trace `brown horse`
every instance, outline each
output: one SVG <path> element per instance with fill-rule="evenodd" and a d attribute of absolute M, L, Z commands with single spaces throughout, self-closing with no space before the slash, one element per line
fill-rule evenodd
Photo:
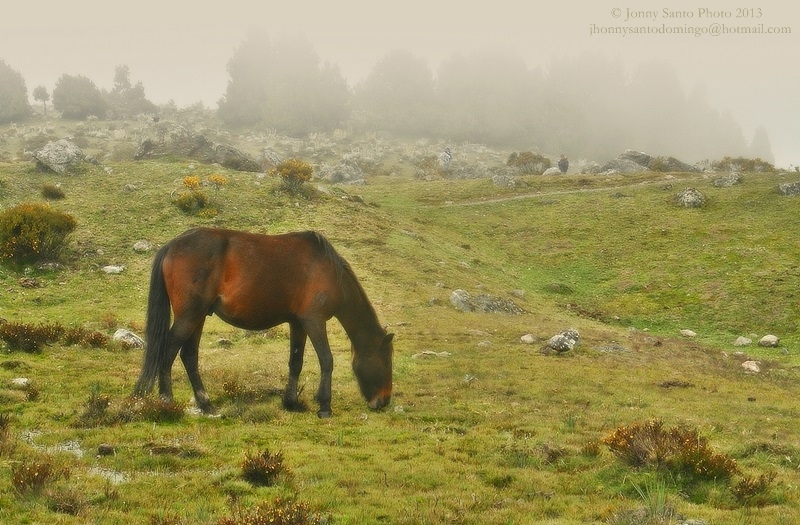
<path fill-rule="evenodd" d="M 287 322 L 290 328 L 289 378 L 283 398 L 284 407 L 293 408 L 298 405 L 298 380 L 302 367 L 306 339 L 310 338 L 319 360 L 321 375 L 317 396 L 320 417 L 331 416 L 331 387 L 333 359 L 326 332 L 326 321 L 335 316 L 344 328 L 352 344 L 352 367 L 361 391 L 371 409 L 379 409 L 389 404 L 392 388 L 393 334 L 388 334 L 379 323 L 375 311 L 349 265 L 323 236 L 314 232 L 299 232 L 272 236 L 215 228 L 194 228 L 176 237 L 160 249 L 153 262 L 146 321 L 146 347 L 141 374 L 135 389 L 136 396 L 151 392 L 157 376 L 160 397 L 172 400 L 171 367 L 179 352 L 193 390 L 197 406 L 205 412 L 214 411 L 198 372 L 198 348 L 206 316 L 216 314 L 227 323 L 247 330 L 260 330 Z M 175 316 L 171 328 L 170 308 Z"/>

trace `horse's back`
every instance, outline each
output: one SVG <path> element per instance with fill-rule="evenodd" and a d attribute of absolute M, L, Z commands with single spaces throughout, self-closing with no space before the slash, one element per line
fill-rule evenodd
<path fill-rule="evenodd" d="M 248 328 L 276 324 L 300 317 L 315 315 L 330 318 L 341 303 L 342 293 L 338 262 L 341 260 L 323 236 L 311 231 L 269 235 L 222 229 L 202 227 L 189 230 L 171 241 L 164 268 L 174 305 L 186 301 L 191 297 L 200 300 L 205 308 L 231 323 Z"/>

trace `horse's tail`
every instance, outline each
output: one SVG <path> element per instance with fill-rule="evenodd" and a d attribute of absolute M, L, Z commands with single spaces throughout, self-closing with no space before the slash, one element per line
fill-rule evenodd
<path fill-rule="evenodd" d="M 165 245 L 156 254 L 152 267 L 146 318 L 145 335 L 146 342 L 141 373 L 134 392 L 137 396 L 149 393 L 153 388 L 155 380 L 163 365 L 169 346 L 169 332 L 171 321 L 171 306 L 164 280 L 162 264 L 170 245 Z"/>

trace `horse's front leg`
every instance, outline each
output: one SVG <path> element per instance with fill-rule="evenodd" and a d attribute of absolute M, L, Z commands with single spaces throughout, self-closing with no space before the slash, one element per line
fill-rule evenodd
<path fill-rule="evenodd" d="M 323 418 L 331 417 L 331 393 L 333 362 L 333 357 L 329 344 L 326 331 L 325 322 L 318 323 L 306 324 L 306 332 L 311 340 L 319 360 L 320 368 L 320 382 L 316 398 L 319 404 L 318 417 Z"/>
<path fill-rule="evenodd" d="M 299 391 L 298 388 L 299 378 L 303 366 L 305 346 L 307 338 L 306 332 L 301 323 L 291 322 L 290 327 L 289 375 L 286 388 L 283 397 L 283 406 L 289 410 L 300 410 L 302 407 L 298 400 Z"/>

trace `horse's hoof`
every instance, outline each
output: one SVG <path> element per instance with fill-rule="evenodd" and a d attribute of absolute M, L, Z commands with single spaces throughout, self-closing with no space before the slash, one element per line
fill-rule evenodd
<path fill-rule="evenodd" d="M 329 411 L 325 411 L 321 410 L 317 412 L 317 414 L 318 418 L 322 419 L 326 419 L 331 417 L 333 412 Z"/>

